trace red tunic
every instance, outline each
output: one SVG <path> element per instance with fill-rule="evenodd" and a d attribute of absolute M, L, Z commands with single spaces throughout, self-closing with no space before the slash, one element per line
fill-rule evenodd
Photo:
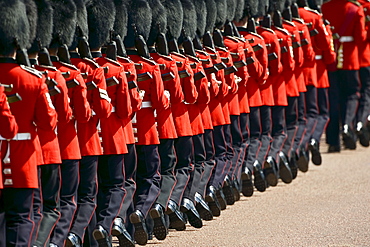
<path fill-rule="evenodd" d="M 238 98 L 239 92 L 241 87 L 245 87 L 246 82 L 249 76 L 247 70 L 247 66 L 243 66 L 241 67 L 237 67 L 238 71 L 232 74 L 234 78 L 236 91 L 235 93 L 229 93 L 226 97 L 229 103 L 229 109 L 230 115 L 240 115 L 239 96 Z M 244 49 L 244 44 L 240 41 L 232 37 L 226 36 L 224 38 L 224 44 L 233 55 L 231 57 L 233 65 L 235 63 L 245 62 L 246 60 Z M 227 61 L 231 60 L 229 58 Z"/>
<path fill-rule="evenodd" d="M 338 59 L 337 67 L 338 69 L 353 70 L 358 70 L 360 67 L 360 62 L 358 52 L 358 47 L 366 40 L 365 20 L 363 8 L 358 4 L 345 0 L 337 0 L 328 2 L 322 5 L 322 12 L 324 16 L 334 28 L 333 33 L 336 33 L 342 37 L 335 40 L 335 48 L 337 52 L 337 61 Z M 346 30 L 342 30 L 344 25 Z M 350 40 L 344 40 L 343 38 L 346 38 Z"/>
<path fill-rule="evenodd" d="M 370 29 L 369 31 L 370 25 L 370 2 L 366 0 L 360 0 L 358 1 L 363 7 L 365 18 L 365 28 L 367 32 L 367 39 L 366 41 L 361 43 L 359 47 L 359 51 L 360 67 L 366 67 L 370 66 Z"/>
<path fill-rule="evenodd" d="M 22 97 L 21 101 L 15 102 L 10 104 L 10 108 L 18 125 L 18 136 L 21 134 L 26 135 L 30 135 L 30 140 L 13 140 L 9 142 L 2 141 L 1 146 L 1 160 L 4 159 L 7 150 L 10 150 L 9 163 L 4 163 L 2 172 L 8 170 L 7 174 L 3 174 L 4 183 L 4 187 L 23 188 L 38 188 L 38 179 L 37 166 L 42 163 L 40 159 L 41 151 L 39 140 L 37 135 L 36 128 L 45 130 L 46 131 L 55 129 L 57 117 L 54 107 L 52 104 L 44 78 L 39 72 L 30 68 L 23 69 L 12 59 L 6 59 L 0 66 L 0 72 L 3 79 L 3 83 L 8 84 L 12 84 L 13 88 L 12 92 L 5 92 L 8 96 L 17 93 Z"/>
<path fill-rule="evenodd" d="M 137 134 L 138 140 L 136 144 L 139 145 L 150 145 L 159 144 L 159 138 L 157 130 L 156 125 L 154 114 L 154 109 L 158 112 L 168 108 L 169 106 L 169 102 L 168 98 L 164 94 L 164 88 L 161 76 L 159 65 L 152 61 L 141 57 L 137 55 L 128 55 L 135 63 L 141 64 L 142 68 L 136 70 L 138 75 L 145 73 L 149 73 L 153 78 L 138 82 L 139 89 L 145 92 L 143 100 L 143 104 L 141 109 L 136 113 L 136 123 L 133 123 L 133 126 L 137 128 Z"/>
<path fill-rule="evenodd" d="M 35 69 L 39 71 L 47 71 L 47 77 L 56 81 L 58 85 L 56 86 L 60 91 L 60 93 L 50 97 L 56 110 L 58 118 L 58 122 L 62 123 L 66 123 L 70 121 L 72 116 L 72 110 L 69 105 L 68 90 L 66 85 L 65 80 L 60 71 L 59 71 L 54 67 L 45 66 L 41 66 L 35 65 Z M 52 130 L 45 131 L 41 129 L 37 130 L 41 146 L 44 164 L 58 164 L 62 162 L 61 157 L 61 153 L 59 148 L 59 144 L 56 132 Z"/>
<path fill-rule="evenodd" d="M 122 66 L 117 62 L 108 58 L 100 57 L 94 59 L 101 67 L 108 67 L 108 73 L 105 73 L 105 77 L 106 81 L 114 77 L 118 80 L 119 84 L 113 85 L 107 87 L 107 94 L 111 100 L 112 107 L 112 112 L 108 118 L 101 118 L 100 122 L 102 141 L 103 153 L 104 155 L 115 154 L 124 154 L 128 152 L 127 149 L 125 137 L 122 126 L 122 120 L 128 118 L 132 113 L 127 81 L 125 73 Z"/>
<path fill-rule="evenodd" d="M 93 111 L 93 115 L 87 123 L 77 123 L 77 133 L 79 141 L 81 153 L 82 156 L 97 155 L 102 155 L 102 149 L 99 136 L 97 126 L 100 118 L 108 118 L 110 115 L 112 110 L 112 106 L 109 98 L 106 92 L 107 88 L 104 73 L 104 69 L 92 60 L 88 59 L 72 58 L 71 61 L 82 73 L 88 73 L 87 77 L 85 80 L 86 85 L 88 85 L 92 82 L 96 83 L 97 88 L 88 89 L 87 94 L 87 98 L 90 105 Z"/>
<path fill-rule="evenodd" d="M 261 95 L 264 99 L 267 105 L 273 106 L 274 105 L 278 105 L 279 102 L 275 102 L 273 88 L 274 90 L 273 84 L 278 82 L 278 78 L 283 68 L 280 60 L 281 56 L 281 50 L 277 35 L 273 30 L 268 28 L 262 27 L 257 27 L 257 33 L 263 37 L 267 47 L 268 57 L 269 57 L 268 66 L 269 77 L 267 79 L 266 83 L 260 87 L 265 87 L 264 90 L 265 93 Z M 286 89 L 282 89 L 283 91 Z"/>
<path fill-rule="evenodd" d="M 77 134 L 75 127 L 76 121 L 84 123 L 88 122 L 92 113 L 89 104 L 87 100 L 87 89 L 84 80 L 81 75 L 79 70 L 73 65 L 68 64 L 57 61 L 52 63 L 56 68 L 62 72 L 69 72 L 70 76 L 66 80 L 67 88 L 73 79 L 77 81 L 79 85 L 72 87 L 68 88 L 68 94 L 70 101 L 70 105 L 73 111 L 74 120 L 73 119 L 67 123 L 58 123 L 57 129 L 58 131 L 58 139 L 60 147 L 61 155 L 62 160 L 73 159 L 81 159 L 81 154 Z"/>
<path fill-rule="evenodd" d="M 164 89 L 169 92 L 171 106 L 166 109 L 163 109 L 157 112 L 157 127 L 160 139 L 172 139 L 177 138 L 177 135 L 172 114 L 172 104 L 178 104 L 184 101 L 184 97 L 180 82 L 180 78 L 178 72 L 176 61 L 171 58 L 171 57 L 159 55 L 158 53 L 151 53 L 152 59 L 163 67 L 161 70 L 162 75 L 164 75 L 171 72 L 174 77 L 172 80 L 163 81 Z"/>
<path fill-rule="evenodd" d="M 174 119 L 175 126 L 178 137 L 188 136 L 192 136 L 193 134 L 190 122 L 187 104 L 193 104 L 196 102 L 198 95 L 197 90 L 194 83 L 194 75 L 189 62 L 188 58 L 180 54 L 176 53 L 171 53 L 171 57 L 175 60 L 178 68 L 178 73 L 182 73 L 186 72 L 189 76 L 184 77 L 180 78 L 180 82 L 184 97 L 184 101 L 176 104 L 171 104 L 172 110 L 172 115 Z"/>
<path fill-rule="evenodd" d="M 121 64 L 126 72 L 130 73 L 129 77 L 127 78 L 128 84 L 132 83 L 136 83 L 137 79 L 137 76 L 135 67 L 135 63 L 128 58 L 121 57 L 117 57 L 117 61 Z M 135 144 L 135 139 L 133 127 L 131 119 L 131 115 L 125 119 L 122 119 L 122 125 L 125 136 L 126 144 Z M 133 114 L 136 114 L 137 111 L 141 109 L 141 105 L 142 101 L 141 96 L 140 98 L 138 87 L 132 87 L 129 91 L 131 106 Z"/>
<path fill-rule="evenodd" d="M 15 136 L 18 131 L 18 126 L 15 120 L 15 118 L 12 114 L 9 107 L 6 96 L 4 93 L 3 87 L 0 86 L 0 136 L 7 139 L 11 139 Z M 2 176 L 3 172 L 0 172 L 0 189 L 4 188 L 3 187 L 3 181 Z M 2 159 L 0 159 L 0 171 L 3 171 L 2 164 Z M 0 157 L 2 157 L 1 153 L 1 149 L 0 152 Z"/>

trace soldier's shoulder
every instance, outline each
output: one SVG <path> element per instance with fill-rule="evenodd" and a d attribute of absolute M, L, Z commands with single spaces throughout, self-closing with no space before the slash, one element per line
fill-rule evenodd
<path fill-rule="evenodd" d="M 20 65 L 20 68 L 25 71 L 39 78 L 42 78 L 42 73 L 39 71 L 35 69 L 28 66 L 22 65 Z"/>
<path fill-rule="evenodd" d="M 349 0 L 347 1 L 357 6 L 358 7 L 362 6 L 361 5 L 361 3 L 355 0 Z"/>
<path fill-rule="evenodd" d="M 314 15 L 319 15 L 321 14 L 317 11 L 308 7 L 305 7 L 303 8 L 311 13 L 316 14 Z"/>

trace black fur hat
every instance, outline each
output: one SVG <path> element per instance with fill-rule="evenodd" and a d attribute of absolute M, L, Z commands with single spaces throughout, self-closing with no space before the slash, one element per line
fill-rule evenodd
<path fill-rule="evenodd" d="M 23 47 L 26 48 L 30 48 L 30 47 L 36 36 L 37 22 L 38 18 L 37 7 L 34 1 L 32 0 L 26 0 L 28 1 L 24 1 L 26 7 L 27 17 L 29 23 L 30 31 L 29 42 L 28 47 Z"/>
<path fill-rule="evenodd" d="M 245 4 L 245 0 L 236 0 L 236 7 L 234 20 L 236 21 L 240 21 L 243 17 L 243 12 Z"/>
<path fill-rule="evenodd" d="M 127 11 L 127 6 L 129 2 L 128 0 L 114 0 L 116 11 L 115 21 L 113 29 L 114 29 L 115 33 L 121 36 L 121 38 L 123 38 L 127 35 L 128 15 Z"/>
<path fill-rule="evenodd" d="M 233 21 L 235 16 L 236 6 L 236 0 L 227 0 L 227 10 L 226 21 Z"/>
<path fill-rule="evenodd" d="M 276 9 L 274 10 L 279 10 L 280 12 L 284 12 L 283 11 L 285 8 L 286 0 L 278 0 L 274 2 L 276 3 Z"/>
<path fill-rule="evenodd" d="M 167 13 L 167 34 L 168 38 L 173 38 L 177 39 L 180 37 L 183 24 L 183 10 L 182 5 L 180 0 L 164 0 L 163 3 Z"/>
<path fill-rule="evenodd" d="M 76 27 L 77 17 L 77 11 L 76 6 L 73 0 L 51 0 L 50 2 L 54 10 L 53 13 L 53 35 L 51 43 L 49 48 L 57 48 L 64 44 L 70 46 L 73 40 L 74 35 Z"/>
<path fill-rule="evenodd" d="M 321 12 L 321 7 L 323 3 L 323 0 L 308 0 L 308 6 L 312 9 L 317 10 Z"/>
<path fill-rule="evenodd" d="M 257 15 L 259 17 L 264 16 L 266 13 L 266 9 L 270 8 L 269 7 L 269 0 L 258 0 L 258 4 Z"/>
<path fill-rule="evenodd" d="M 227 16 L 227 4 L 226 0 L 215 0 L 215 1 L 217 8 L 217 13 L 215 25 L 218 28 L 223 28 L 221 27 L 225 24 Z"/>
<path fill-rule="evenodd" d="M 107 42 L 109 38 L 110 32 L 113 28 L 116 14 L 115 7 L 113 0 L 90 0 L 86 5 L 87 10 L 88 18 L 89 39 L 88 40 L 90 45 L 90 49 L 93 50 L 97 49 L 103 46 Z"/>
<path fill-rule="evenodd" d="M 249 12 L 248 14 L 253 17 L 257 16 L 258 10 L 258 0 L 247 0 L 245 3 L 245 8 L 247 8 L 247 12 Z"/>
<path fill-rule="evenodd" d="M 204 35 L 206 29 L 207 15 L 208 11 L 207 10 L 206 2 L 203 0 L 193 0 L 196 12 L 197 18 L 197 33 L 199 36 L 203 36 L 203 33 Z"/>
<path fill-rule="evenodd" d="M 166 31 L 167 27 L 167 15 L 166 10 L 162 4 L 160 0 L 148 0 L 150 7 L 152 11 L 152 20 L 150 33 L 147 41 L 147 45 L 149 46 L 153 46 L 158 36 L 158 34 L 162 32 L 162 33 Z"/>
<path fill-rule="evenodd" d="M 135 34 L 134 29 L 132 25 L 134 25 L 136 29 L 138 35 L 142 35 L 145 41 L 148 39 L 151 28 L 152 16 L 152 12 L 149 3 L 145 0 L 131 0 L 128 9 L 128 28 L 127 35 L 124 41 L 126 47 L 135 47 Z"/>
<path fill-rule="evenodd" d="M 195 6 L 191 0 L 181 0 L 182 5 L 183 9 L 183 28 L 186 36 L 189 37 L 190 37 L 191 40 L 195 38 L 195 36 L 197 28 L 197 14 L 195 8 Z"/>
<path fill-rule="evenodd" d="M 49 0 L 35 0 L 35 4 L 36 2 L 38 16 L 37 21 L 36 32 L 36 36 L 32 43 L 31 48 L 28 50 L 30 54 L 31 53 L 38 52 L 40 47 L 39 46 L 39 42 L 42 48 L 43 47 L 48 47 L 50 43 L 52 38 L 53 24 L 53 9 L 50 4 Z"/>
<path fill-rule="evenodd" d="M 215 1 L 216 0 L 205 0 L 207 11 L 206 22 L 206 26 L 205 31 L 213 32 L 213 30 L 215 26 L 217 15 L 217 7 Z"/>
<path fill-rule="evenodd" d="M 12 55 L 16 48 L 15 43 L 15 39 L 21 48 L 28 47 L 29 45 L 30 29 L 27 17 L 25 4 L 19 0 L 4 0 L 0 2 L 0 16 L 1 14 L 0 23 L 0 55 Z"/>
<path fill-rule="evenodd" d="M 77 15 L 76 28 L 77 26 L 79 27 L 75 29 L 75 34 L 72 43 L 69 47 L 70 50 L 72 50 L 76 49 L 78 42 L 78 37 L 81 35 L 86 37 L 87 39 L 89 31 L 88 27 L 87 14 L 86 6 L 84 2 L 84 0 L 74 0 L 77 10 Z"/>

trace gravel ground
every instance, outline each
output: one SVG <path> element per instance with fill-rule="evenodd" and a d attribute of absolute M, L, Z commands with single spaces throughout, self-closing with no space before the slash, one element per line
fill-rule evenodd
<path fill-rule="evenodd" d="M 204 226 L 200 229 L 196 229 L 188 225 L 186 231 L 178 232 L 171 230 L 164 241 L 152 240 L 145 246 L 152 247 L 178 246 L 185 247 L 201 246 L 205 247 L 218 246 L 264 246 L 268 247 L 279 246 L 370 246 L 370 150 L 359 146 L 356 151 L 345 150 L 340 153 L 332 154 L 326 153 L 327 146 L 321 146 L 323 165 L 315 167 L 311 162 L 308 173 L 299 172 L 297 178 L 290 184 L 284 184 L 281 180 L 276 187 L 271 187 L 262 193 L 255 191 L 254 195 L 249 198 L 243 197 L 237 202 L 222 212 L 220 217 L 208 222 L 204 221 Z M 119 242 L 115 241 L 115 247 Z"/>

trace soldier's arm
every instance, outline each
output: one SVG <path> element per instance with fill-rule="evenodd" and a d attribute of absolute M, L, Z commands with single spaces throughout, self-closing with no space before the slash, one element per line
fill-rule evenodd
<path fill-rule="evenodd" d="M 119 118 L 123 119 L 127 118 L 132 115 L 131 101 L 128 89 L 128 85 L 127 80 L 123 67 L 121 67 L 120 72 L 117 79 L 120 81 L 119 85 L 117 85 L 116 106 L 116 112 Z"/>
<path fill-rule="evenodd" d="M 70 121 L 72 116 L 72 110 L 69 104 L 68 91 L 68 89 L 66 85 L 65 80 L 60 71 L 57 71 L 55 75 L 55 80 L 58 84 L 57 86 L 60 92 L 60 93 L 55 95 L 52 97 L 55 108 L 58 115 L 58 122 L 62 123 L 66 123 Z"/>
<path fill-rule="evenodd" d="M 79 73 L 75 75 L 75 79 L 78 81 L 79 85 L 73 88 L 72 87 L 73 93 L 73 111 L 75 119 L 80 122 L 85 123 L 90 120 L 91 113 L 91 109 L 88 101 L 87 100 L 87 89 L 86 85 L 82 77 Z"/>
<path fill-rule="evenodd" d="M 39 85 L 39 93 L 36 101 L 35 110 L 34 121 L 37 127 L 43 130 L 47 131 L 52 130 L 55 128 L 57 121 L 57 115 L 54 107 L 51 100 L 50 96 L 48 92 L 47 86 L 44 82 L 40 82 Z M 44 81 L 44 78 L 39 79 Z"/>
<path fill-rule="evenodd" d="M 15 118 L 11 113 L 7 100 L 7 99 L 3 91 L 3 89 L 0 85 L 0 135 L 5 138 L 8 139 L 12 139 L 16 134 L 18 130 L 18 126 L 16 122 Z"/>
<path fill-rule="evenodd" d="M 93 98 L 93 102 L 92 106 L 94 111 L 99 118 L 108 118 L 110 115 L 112 110 L 112 106 L 110 97 L 108 96 L 104 73 L 104 69 L 100 67 L 101 68 L 98 68 L 93 71 L 92 82 L 94 82 L 97 86 L 98 87 L 90 90 L 92 90 Z"/>

